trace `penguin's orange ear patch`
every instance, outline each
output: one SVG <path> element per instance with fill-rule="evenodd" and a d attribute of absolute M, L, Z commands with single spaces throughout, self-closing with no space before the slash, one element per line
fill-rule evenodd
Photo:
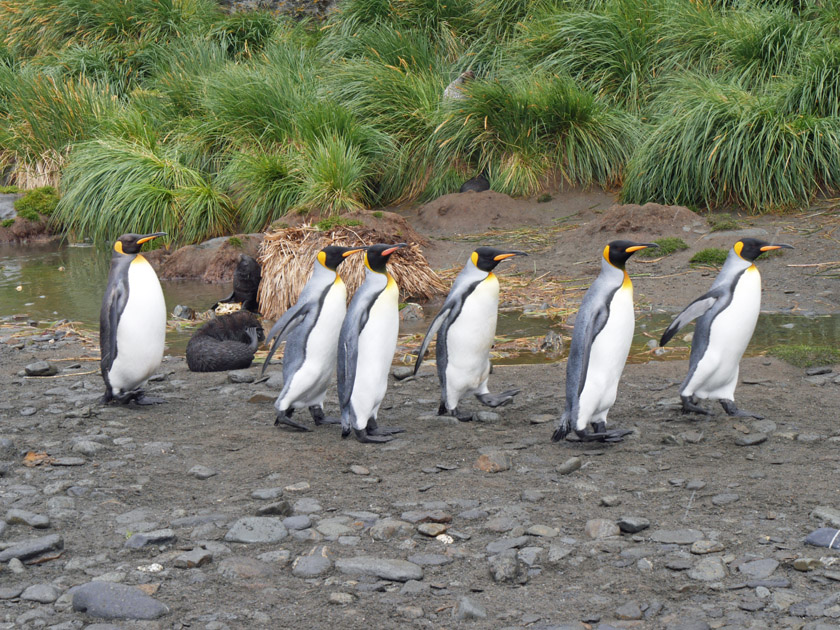
<path fill-rule="evenodd" d="M 477 265 L 479 257 L 478 253 L 474 251 L 471 255 L 470 259 L 474 265 Z"/>
<path fill-rule="evenodd" d="M 742 241 L 737 241 L 733 247 L 733 248 L 737 255 L 741 256 L 741 253 L 743 249 L 744 245 Z"/>
<path fill-rule="evenodd" d="M 116 241 L 114 246 L 114 250 L 119 253 L 122 254 L 124 253 L 122 243 L 121 241 Z"/>
<path fill-rule="evenodd" d="M 322 251 L 321 251 L 317 254 L 317 258 L 318 262 L 324 266 L 325 266 L 326 260 L 326 253 Z"/>

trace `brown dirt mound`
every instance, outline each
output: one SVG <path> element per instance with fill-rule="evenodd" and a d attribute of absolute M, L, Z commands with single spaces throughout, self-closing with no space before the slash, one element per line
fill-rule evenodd
<path fill-rule="evenodd" d="M 220 237 L 195 245 L 184 246 L 174 251 L 160 249 L 144 254 L 156 270 L 161 279 L 200 279 L 209 283 L 224 283 L 232 281 L 239 254 L 243 253 L 256 257 L 263 237 L 263 234 L 241 234 L 234 237 Z M 239 243 L 231 242 L 232 238 L 238 239 Z"/>
<path fill-rule="evenodd" d="M 538 224 L 548 217 L 548 213 L 526 200 L 518 200 L 494 191 L 455 193 L 442 196 L 418 208 L 415 215 L 411 217 L 412 223 L 424 232 L 432 234 L 445 233 L 457 233 L 468 234 L 485 232 L 491 229 L 510 226 L 512 220 L 525 225 Z"/>
<path fill-rule="evenodd" d="M 33 222 L 17 216 L 12 225 L 8 227 L 0 227 L 0 243 L 40 242 L 44 242 L 60 238 L 52 233 L 45 222 L 41 221 Z"/>
<path fill-rule="evenodd" d="M 375 229 L 364 225 L 354 226 L 336 226 L 323 232 L 310 225 L 280 229 L 266 234 L 260 249 L 259 261 L 263 270 L 259 293 L 259 300 L 264 318 L 275 319 L 294 304 L 310 275 L 317 252 L 325 246 L 332 244 L 345 246 L 408 242 L 409 246 L 394 254 L 387 268 L 399 286 L 403 296 L 426 300 L 445 293 L 444 285 L 428 264 L 416 240 L 406 239 L 407 231 L 413 232 L 399 216 L 391 222 L 391 229 Z M 341 275 L 346 283 L 349 296 L 362 284 L 366 272 L 362 255 L 348 257 L 341 267 Z"/>
<path fill-rule="evenodd" d="M 338 219 L 339 222 L 356 222 L 358 226 L 348 225 L 350 229 L 364 228 L 370 230 L 374 230 L 383 240 L 374 242 L 400 242 L 415 243 L 421 246 L 428 245 L 429 240 L 414 229 L 404 217 L 394 212 L 360 210 L 342 214 Z M 330 221 L 333 217 L 309 214 L 307 215 L 293 215 L 284 217 L 282 221 L 275 222 L 269 230 L 308 226 Z"/>
<path fill-rule="evenodd" d="M 618 204 L 613 206 L 597 220 L 593 222 L 586 228 L 589 235 L 604 234 L 620 235 L 626 238 L 650 238 L 650 235 L 663 236 L 680 236 L 686 233 L 685 227 L 693 228 L 707 225 L 706 220 L 687 208 L 680 206 L 668 206 L 651 203 L 641 206 L 633 204 L 622 205 Z"/>

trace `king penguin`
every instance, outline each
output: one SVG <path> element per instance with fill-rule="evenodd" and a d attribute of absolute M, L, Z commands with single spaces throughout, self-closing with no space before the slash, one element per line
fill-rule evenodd
<path fill-rule="evenodd" d="M 274 340 L 262 368 L 262 373 L 281 342 L 286 339 L 283 364 L 284 386 L 275 403 L 277 414 L 275 425 L 284 424 L 303 431 L 310 431 L 308 427 L 293 421 L 291 417 L 296 409 L 307 407 L 316 425 L 339 423 L 339 419 L 325 416 L 323 406 L 327 388 L 335 369 L 339 334 L 346 311 L 347 289 L 336 269 L 349 256 L 364 249 L 328 245 L 317 254 L 312 274 L 302 291 L 296 304 L 286 311 L 270 330 L 267 342 Z"/>
<path fill-rule="evenodd" d="M 734 391 L 738 380 L 740 360 L 753 334 L 760 310 L 761 294 L 761 277 L 754 262 L 763 252 L 793 247 L 785 244 L 775 244 L 751 238 L 745 238 L 735 243 L 710 290 L 689 304 L 674 320 L 663 334 L 659 345 L 663 346 L 684 326 L 698 317 L 692 341 L 688 373 L 680 388 L 683 411 L 708 415 L 711 413 L 697 404 L 697 398 L 719 400 L 725 412 L 731 416 L 763 418 L 760 414 L 738 409 L 734 402 Z"/>
<path fill-rule="evenodd" d="M 619 380 L 624 368 L 632 340 L 635 324 L 632 283 L 625 269 L 626 262 L 633 253 L 649 247 L 659 247 L 654 243 L 639 243 L 622 240 L 609 242 L 603 251 L 600 273 L 583 298 L 575 323 L 567 366 L 565 410 L 552 436 L 553 441 L 561 441 L 573 430 L 584 441 L 617 442 L 633 431 L 623 430 L 606 431 L 606 417 L 615 401 Z M 594 430 L 593 434 L 586 430 L 590 422 Z"/>
<path fill-rule="evenodd" d="M 493 271 L 499 263 L 512 257 L 528 255 L 519 251 L 504 251 L 488 247 L 479 247 L 474 251 L 463 269 L 456 278 L 440 311 L 431 324 L 421 345 L 413 373 L 418 371 L 431 340 L 437 332 L 436 352 L 437 370 L 442 392 L 438 415 L 449 414 L 464 422 L 473 420 L 473 414 L 462 414 L 457 405 L 464 395 L 471 393 L 483 404 L 490 407 L 497 407 L 511 402 L 519 389 L 509 390 L 495 396 L 489 393 L 488 380 L 491 367 L 489 353 L 495 338 L 498 311 L 499 283 Z"/>
<path fill-rule="evenodd" d="M 342 437 L 346 438 L 352 431 L 360 442 L 386 442 L 392 439 L 391 435 L 404 431 L 399 428 L 381 427 L 377 425 L 378 410 L 386 392 L 388 375 L 396 348 L 399 325 L 399 289 L 393 278 L 387 271 L 386 264 L 391 255 L 406 244 L 394 245 L 377 244 L 368 247 L 365 253 L 366 278 L 351 300 L 339 337 L 337 372 L 338 392 L 341 411 Z"/>
<path fill-rule="evenodd" d="M 142 245 L 166 233 L 158 232 L 146 235 L 126 234 L 119 237 L 114 245 L 108 280 L 100 312 L 101 371 L 105 384 L 104 404 L 114 399 L 120 403 L 155 404 L 164 400 L 146 396 L 141 388 L 161 363 L 164 349 L 166 322 L 166 308 L 162 289 L 154 269 L 140 253 Z"/>

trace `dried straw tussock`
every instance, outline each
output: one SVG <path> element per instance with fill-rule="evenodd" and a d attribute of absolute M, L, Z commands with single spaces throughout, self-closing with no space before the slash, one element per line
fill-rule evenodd
<path fill-rule="evenodd" d="M 401 242 L 398 235 L 381 232 L 365 226 L 337 226 L 323 232 L 307 223 L 301 226 L 282 229 L 266 234 L 261 246 L 258 259 L 262 268 L 262 280 L 259 290 L 259 300 L 263 316 L 269 319 L 276 319 L 295 303 L 302 289 L 309 278 L 318 252 L 327 245 L 353 246 Z M 446 290 L 440 278 L 431 268 L 416 243 L 410 243 L 408 247 L 398 250 L 390 259 L 388 269 L 400 288 L 401 296 L 425 300 L 444 294 Z M 339 269 L 340 274 L 347 285 L 349 297 L 362 284 L 366 272 L 362 254 L 349 256 Z"/>

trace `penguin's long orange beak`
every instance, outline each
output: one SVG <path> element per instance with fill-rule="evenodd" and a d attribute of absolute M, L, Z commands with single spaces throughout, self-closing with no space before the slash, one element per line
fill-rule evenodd
<path fill-rule="evenodd" d="M 408 247 L 406 243 L 401 243 L 396 245 L 381 252 L 381 256 L 387 256 L 393 253 L 399 249 L 404 247 Z"/>
<path fill-rule="evenodd" d="M 761 246 L 760 251 L 763 252 L 775 250 L 783 248 L 794 249 L 793 246 L 786 244 L 773 244 L 769 245 Z"/>
<path fill-rule="evenodd" d="M 508 252 L 501 254 L 495 256 L 493 260 L 496 261 L 501 261 L 512 257 L 519 256 L 527 256 L 528 254 L 524 252 L 518 251 L 511 251 L 513 252 Z"/>
<path fill-rule="evenodd" d="M 166 236 L 168 234 L 165 232 L 157 232 L 151 234 L 145 235 L 138 239 L 137 242 L 140 245 L 144 244 L 154 239 L 162 236 Z"/>
<path fill-rule="evenodd" d="M 626 248 L 626 253 L 633 253 L 647 248 L 654 247 L 658 249 L 659 245 L 655 243 L 648 243 L 646 244 L 642 244 L 636 245 Z"/>
<path fill-rule="evenodd" d="M 346 251 L 342 253 L 342 257 L 345 258 L 355 253 L 361 252 L 366 250 L 366 248 L 356 248 L 358 249 L 353 249 Z"/>

